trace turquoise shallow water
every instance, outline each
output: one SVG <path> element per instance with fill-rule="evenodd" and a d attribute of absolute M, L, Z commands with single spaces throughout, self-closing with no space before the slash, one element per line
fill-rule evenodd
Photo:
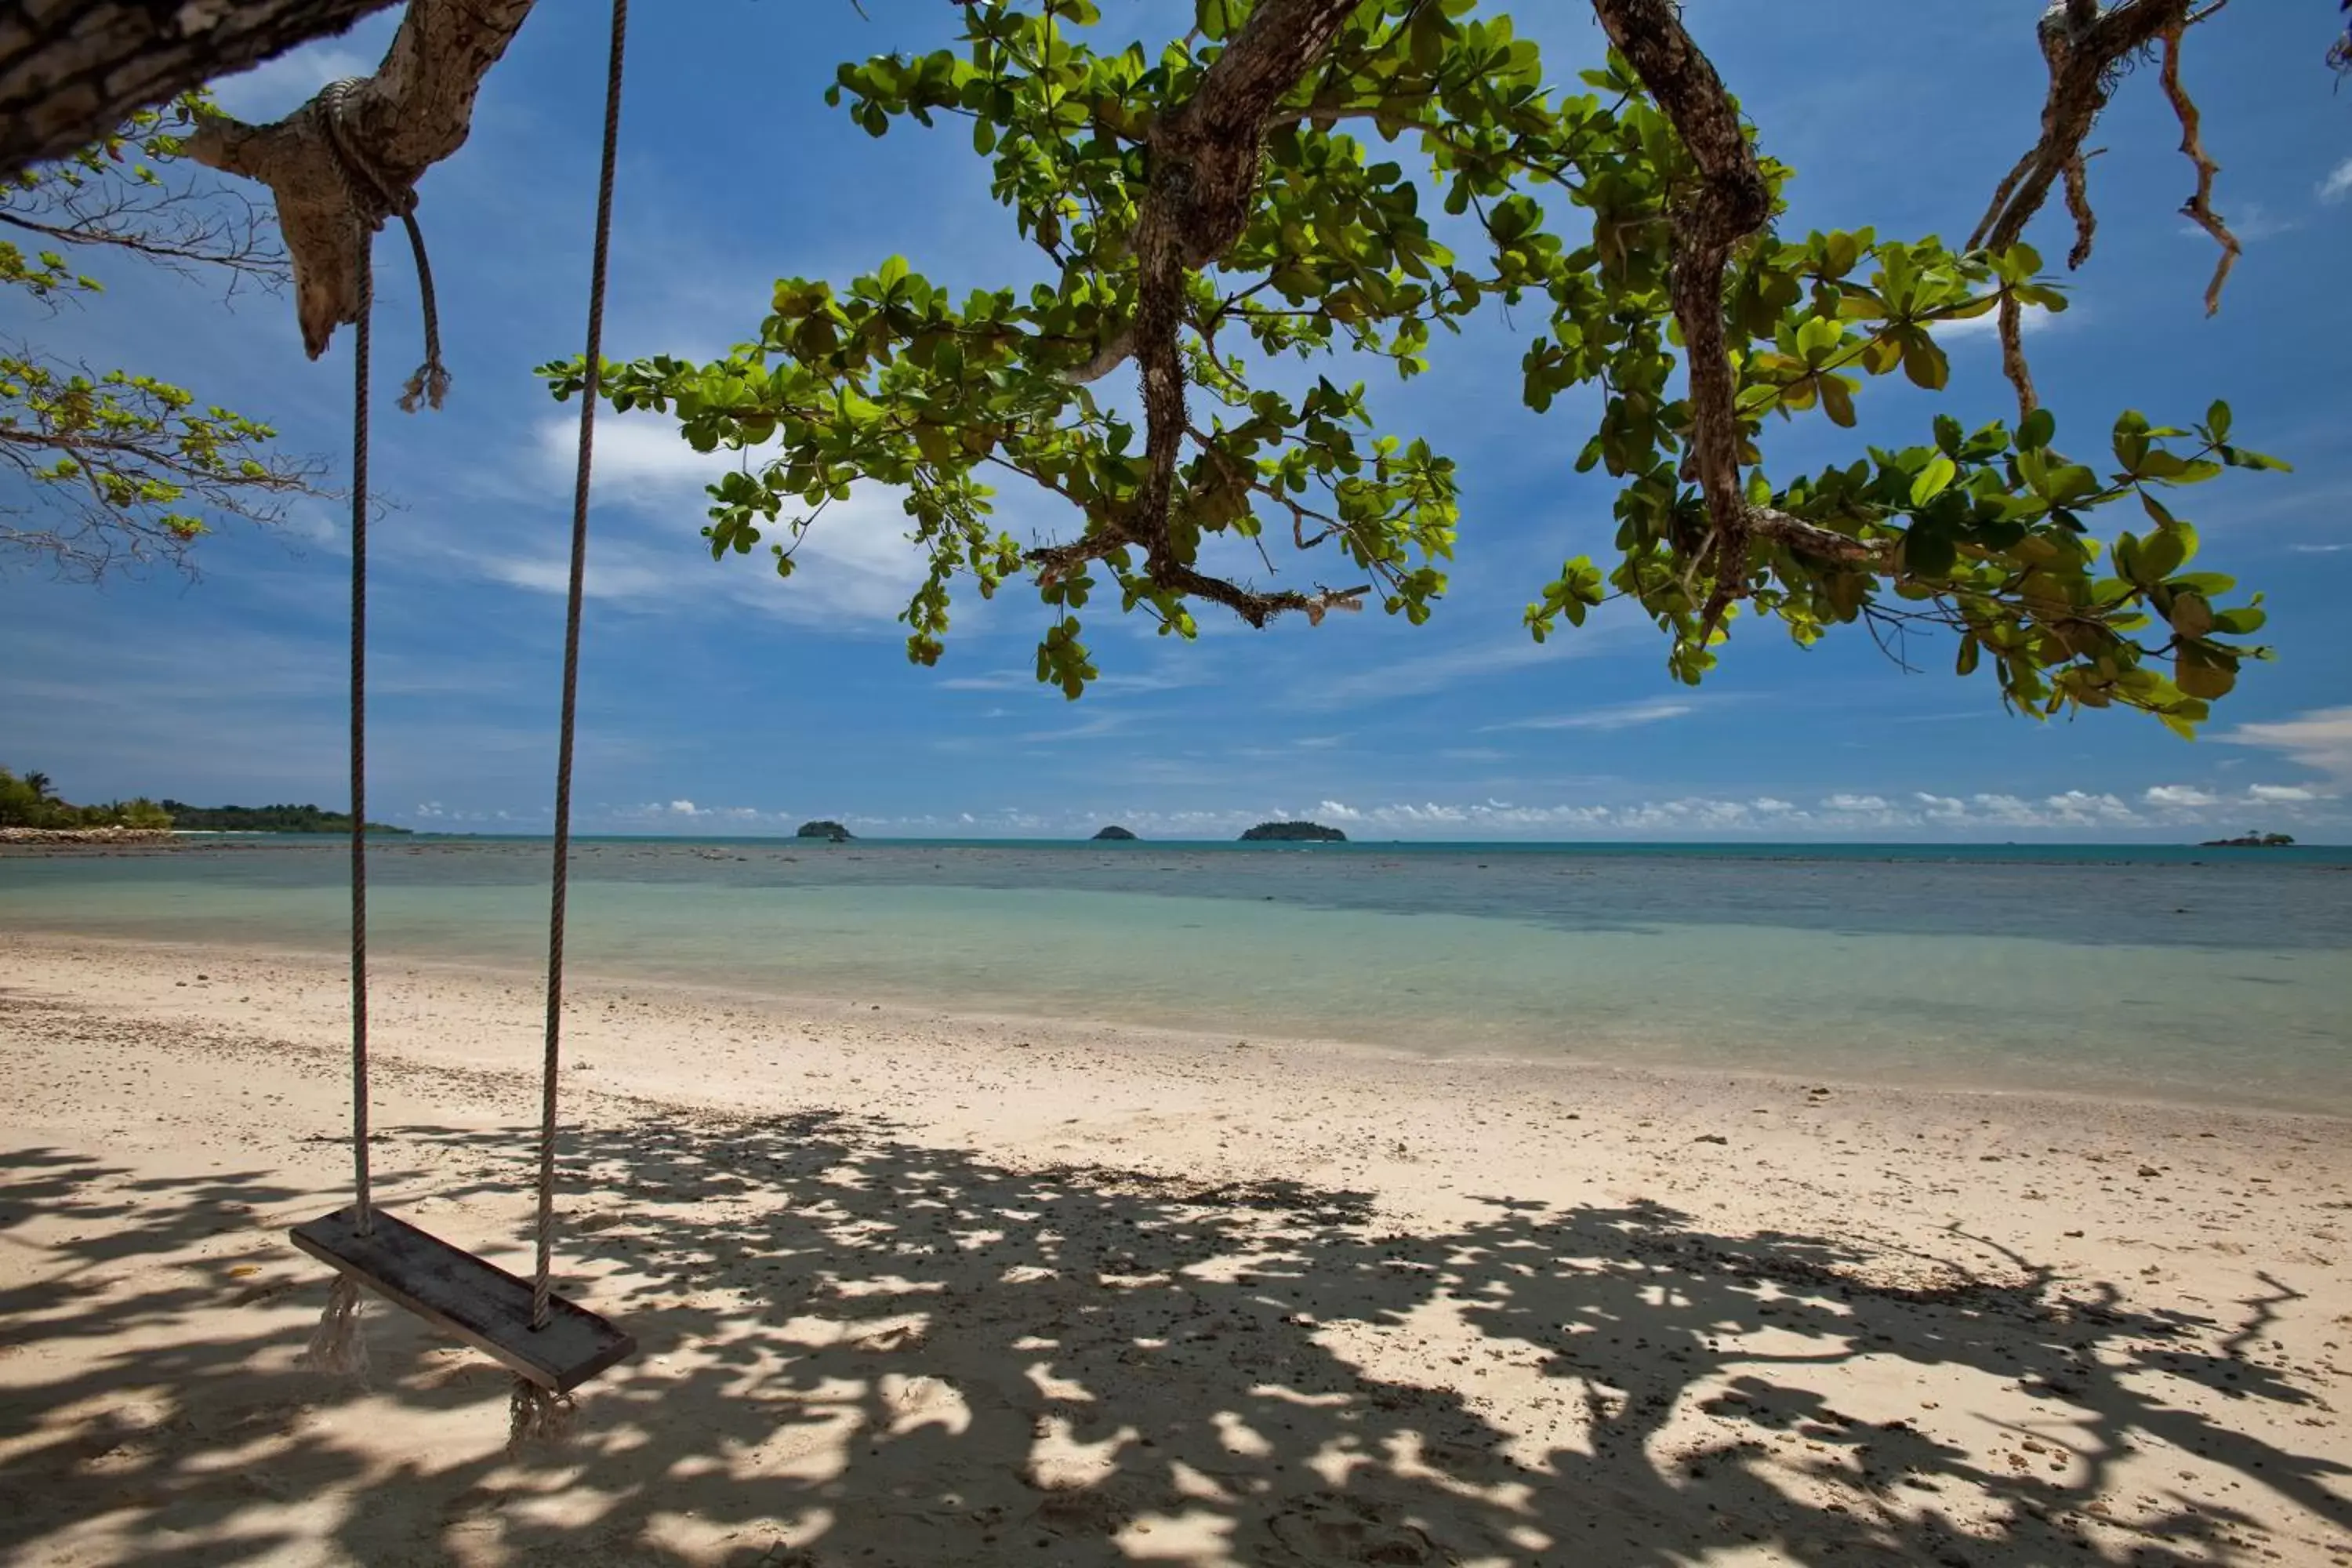
<path fill-rule="evenodd" d="M 2352 850 L 2245 853 L 2096 847 L 1234 846 L 615 841 L 579 845 L 569 918 L 575 970 L 767 992 L 1094 1018 L 1252 1036 L 1330 1037 L 1435 1054 L 1553 1057 L 2221 1102 L 2352 1114 Z M 346 931 L 341 847 L 276 841 L 118 857 L 0 857 L 0 929 L 337 950 Z M 547 846 L 525 841 L 387 842 L 373 854 L 372 945 L 383 955 L 530 967 L 542 954 Z"/>

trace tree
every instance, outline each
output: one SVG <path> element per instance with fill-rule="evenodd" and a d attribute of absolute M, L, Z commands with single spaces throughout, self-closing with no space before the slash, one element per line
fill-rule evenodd
<path fill-rule="evenodd" d="M 226 517 L 272 524 L 291 499 L 311 492 L 321 465 L 269 452 L 274 430 L 152 374 L 66 364 L 24 342 L 0 342 L 0 460 L 25 480 L 31 505 L 0 511 L 0 556 L 33 555 L 68 578 L 96 579 L 122 564 L 163 561 L 186 568 L 192 546 Z M 0 280 L 53 306 L 100 292 L 100 282 L 71 264 L 66 253 L 128 255 L 191 277 L 203 273 L 275 287 L 287 266 L 265 215 L 237 193 L 191 176 L 183 157 L 187 133 L 212 109 L 200 92 L 136 114 L 113 134 L 62 161 L 20 172 L 0 186 L 0 236 L 24 236 L 37 249 L 0 237 Z"/>
<path fill-rule="evenodd" d="M 2281 466 L 2235 443 L 2225 405 L 2176 426 L 2127 411 L 2099 433 L 2096 468 L 2041 404 L 2022 347 L 2024 309 L 2066 303 L 2024 234 L 2055 189 L 2076 223 L 2070 266 L 2088 260 L 2095 229 L 2082 144 L 2130 60 L 2155 51 L 2197 180 L 2189 210 L 2221 247 L 2208 301 L 2216 309 L 2237 243 L 2210 208 L 2213 173 L 2179 69 L 2185 35 L 2222 9 L 2185 0 L 2060 0 L 2037 24 L 2050 79 L 2041 129 L 1962 248 L 1852 229 L 1793 237 L 1773 228 L 1787 169 L 1771 158 L 1667 0 L 1591 0 L 1612 52 L 1574 94 L 1550 89 L 1538 51 L 1476 0 L 1196 0 L 1196 27 L 1156 55 L 1093 48 L 1094 0 L 964 5 L 961 48 L 843 67 L 834 94 L 870 133 L 944 115 L 966 121 L 1018 228 L 1054 263 L 1055 284 L 950 299 L 900 258 L 848 284 L 784 279 L 752 342 L 709 364 L 665 357 L 597 368 L 595 390 L 619 407 L 666 411 L 698 449 L 742 449 L 746 467 L 713 487 L 711 551 L 749 555 L 771 529 L 780 573 L 806 529 L 860 480 L 898 486 L 932 573 L 907 613 L 914 658 L 938 659 L 959 579 L 987 595 L 1026 571 L 1052 616 L 1037 670 L 1075 697 L 1096 674 L 1075 613 L 1103 589 L 1182 637 L 1205 602 L 1255 624 L 1366 605 L 1423 621 L 1442 595 L 1458 521 L 1454 465 L 1424 443 L 1375 428 L 1363 385 L 1327 374 L 1295 397 L 1263 385 L 1248 356 L 1367 360 L 1417 374 L 1438 331 L 1497 300 L 1539 314 L 1522 363 L 1524 399 L 1540 412 L 1571 386 L 1601 388 L 1604 413 L 1574 458 L 1618 480 L 1614 557 L 1570 559 L 1526 613 L 1538 638 L 1614 597 L 1636 603 L 1664 633 L 1676 676 L 1699 680 L 1740 615 L 1777 618 L 1801 643 L 1859 621 L 1885 640 L 1918 626 L 1949 633 L 1961 675 L 1989 665 L 2005 702 L 2037 714 L 2122 704 L 2187 733 L 2233 685 L 2263 610 L 2225 602 L 2230 578 L 2189 569 L 2198 539 L 2164 494 L 2235 467 Z M 207 126 L 191 152 L 278 192 L 312 353 L 355 310 L 354 268 L 365 233 L 410 204 L 415 174 L 462 142 L 476 87 L 530 7 L 416 0 L 373 81 L 271 127 Z M 1894 374 L 1940 390 L 1948 374 L 1935 326 L 1993 313 L 2019 405 L 2015 422 L 1937 417 L 1915 447 L 1867 450 L 1814 475 L 1773 475 L 1765 458 L 1769 418 L 1819 416 L 1849 426 L 1864 377 Z M 1008 473 L 1065 500 L 1076 521 L 1065 538 L 1028 547 L 992 526 L 991 482 Z M 1261 587 L 1216 559 L 1285 532 L 1302 557 L 1343 563 L 1356 584 Z M 1091 389 L 1133 362 L 1143 395 L 1140 427 Z M 2128 500 L 2147 530 L 2092 540 L 2088 518 Z M 558 397 L 591 390 L 585 365 L 543 366 Z"/>
<path fill-rule="evenodd" d="M 0 766 L 0 827 L 65 829 L 119 826 L 140 829 L 168 829 L 173 825 L 169 813 L 145 796 L 102 805 L 75 805 L 55 796 L 47 774 L 31 770 L 20 776 Z"/>
<path fill-rule="evenodd" d="M 134 115 L 317 37 L 335 34 L 394 0 L 238 0 L 237 5 L 161 4 L 154 0 L 82 0 L 76 4 L 14 6 L 0 21 L 0 175 L 12 176 L 31 163 L 68 156 Z"/>

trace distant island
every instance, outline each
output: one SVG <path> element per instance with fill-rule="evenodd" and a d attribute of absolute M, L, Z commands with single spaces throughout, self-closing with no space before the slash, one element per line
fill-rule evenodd
<path fill-rule="evenodd" d="M 1124 826 L 1111 825 L 1103 827 L 1091 837 L 1097 841 L 1136 841 L 1138 836 Z"/>
<path fill-rule="evenodd" d="M 831 820 L 814 820 L 802 824 L 796 833 L 796 837 L 814 839 L 820 838 L 837 843 L 851 841 L 855 837 L 842 823 Z"/>
<path fill-rule="evenodd" d="M 331 812 L 312 804 L 281 804 L 251 808 L 234 805 L 203 807 L 166 798 L 159 804 L 173 829 L 185 832 L 280 833 L 292 834 L 348 834 L 352 826 L 350 814 Z M 370 821 L 364 830 L 370 834 L 406 835 L 411 829 Z"/>
<path fill-rule="evenodd" d="M 2251 832 L 2241 837 L 2204 841 L 2198 847 L 2287 847 L 2294 846 L 2295 841 L 2291 836 L 2281 833 L 2255 834 Z"/>
<path fill-rule="evenodd" d="M 1263 822 L 1243 832 L 1239 839 L 1245 842 L 1276 841 L 1321 842 L 1347 842 L 1346 835 L 1339 829 L 1307 821 Z"/>

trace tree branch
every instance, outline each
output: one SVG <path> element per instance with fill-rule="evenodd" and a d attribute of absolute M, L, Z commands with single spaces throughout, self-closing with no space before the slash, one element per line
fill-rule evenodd
<path fill-rule="evenodd" d="M 1747 542 L 1754 524 L 1739 482 L 1739 429 L 1724 322 L 1724 272 L 1734 247 L 1761 227 L 1769 216 L 1770 195 L 1720 76 L 1684 28 L 1674 0 L 1592 0 L 1601 26 L 1675 128 L 1701 174 L 1701 186 L 1671 215 L 1675 244 L 1671 277 L 1672 305 L 1686 347 L 1692 464 L 1710 520 L 1717 578 L 1703 617 L 1702 642 L 1732 600 L 1743 595 Z"/>
<path fill-rule="evenodd" d="M 311 39 L 336 35 L 391 0 L 83 0 L 77 4 L 13 5 L 0 12 L 0 177 L 12 175 L 31 163 L 62 156 L 103 139 L 132 113 L 227 75 L 250 68 Z"/>
<path fill-rule="evenodd" d="M 456 153 L 468 136 L 478 84 L 504 51 L 531 9 L 533 0 L 412 0 L 400 27 L 376 72 L 336 100 L 324 92 L 285 119 L 258 128 L 228 119 L 208 122 L 189 139 L 187 153 L 200 163 L 270 185 L 294 270 L 297 310 L 307 351 L 313 359 L 324 352 L 337 325 L 356 321 L 359 306 L 358 265 L 362 246 L 390 210 L 368 185 L 379 185 L 394 202 L 412 201 L 415 184 L 432 165 Z M 335 112 L 343 144 L 362 167 L 360 191 L 340 158 L 326 119 Z"/>
<path fill-rule="evenodd" d="M 2204 298 L 2209 316 L 2218 313 L 2224 284 L 2242 251 L 2240 242 L 2210 207 L 2211 185 L 2220 167 L 2204 150 L 2200 137 L 2201 116 L 2179 80 L 2179 63 L 2182 27 L 2176 26 L 2164 33 L 2164 52 L 2160 78 L 2163 89 L 2182 129 L 2181 152 L 2190 159 L 2198 175 L 2195 191 L 2180 210 L 2216 240 L 2222 251 Z"/>
<path fill-rule="evenodd" d="M 1326 54 L 1356 5 L 1356 0 L 1265 0 L 1209 68 L 1192 97 L 1153 124 L 1146 147 L 1148 185 L 1139 208 L 1134 245 L 1139 263 L 1138 302 L 1132 332 L 1146 416 L 1146 473 L 1121 533 L 1144 551 L 1147 569 L 1160 586 L 1223 602 L 1257 626 L 1277 607 L 1320 612 L 1302 595 L 1257 595 L 1201 574 L 1173 556 L 1167 529 L 1177 465 L 1189 420 L 1180 338 L 1187 273 L 1228 249 L 1243 233 L 1255 201 L 1264 132 L 1270 109 Z"/>

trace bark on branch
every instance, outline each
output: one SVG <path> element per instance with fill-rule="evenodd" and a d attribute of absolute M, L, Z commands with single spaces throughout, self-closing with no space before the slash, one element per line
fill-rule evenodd
<path fill-rule="evenodd" d="M 118 128 L 131 113 L 257 64 L 314 38 L 334 35 L 394 0 L 102 0 L 99 3 L 32 0 L 0 9 L 0 177 L 93 143 Z"/>
<path fill-rule="evenodd" d="M 1255 198 L 1265 131 L 1272 106 L 1321 61 L 1356 6 L 1357 0 L 1265 0 L 1204 74 L 1193 96 L 1153 125 L 1146 147 L 1148 185 L 1139 209 L 1134 245 L 1139 263 L 1137 313 L 1131 333 L 1146 416 L 1146 476 L 1124 524 L 1071 549 L 1097 558 L 1129 542 L 1142 550 L 1150 574 L 1163 587 L 1223 603 L 1256 626 L 1282 610 L 1297 609 L 1318 620 L 1328 608 L 1352 606 L 1365 589 L 1332 595 L 1257 594 L 1203 574 L 1173 557 L 1168 520 L 1181 447 L 1189 424 L 1180 340 L 1188 274 L 1230 248 L 1244 230 Z M 1057 568 L 1051 552 L 1032 555 L 1050 571 Z"/>
<path fill-rule="evenodd" d="M 1702 616 L 1702 640 L 1708 637 L 1729 604 L 1745 593 L 1747 546 L 1757 521 L 1740 487 L 1735 383 L 1725 332 L 1724 271 L 1734 248 L 1769 217 L 1769 192 L 1720 76 L 1684 27 L 1675 0 L 1593 0 L 1595 13 L 1613 46 L 1624 55 L 1676 131 L 1700 172 L 1702 183 L 1671 215 L 1675 244 L 1671 278 L 1672 308 L 1684 337 L 1690 406 L 1689 455 L 1709 518 L 1716 583 Z"/>
<path fill-rule="evenodd" d="M 2161 40 L 2165 47 L 2164 87 L 2183 126 L 2183 149 L 2198 168 L 2198 190 L 2182 211 L 2215 237 L 2223 253 L 2206 296 L 2209 314 L 2218 310 L 2221 290 L 2241 247 L 2209 205 L 2214 167 L 2200 143 L 2196 110 L 2178 81 L 2179 42 L 2183 30 L 2220 12 L 2227 0 L 2192 9 L 2191 0 L 2121 0 L 2103 7 L 2098 0 L 2060 0 L 2042 16 L 2036 31 L 2050 77 L 2039 137 L 2004 177 L 1969 242 L 1969 248 L 2005 249 L 2017 242 L 2048 199 L 2053 184 L 2063 180 L 2066 203 L 2077 231 L 2067 266 L 2077 269 L 2091 255 L 2096 220 L 2088 197 L 2084 142 L 2129 63 Z M 2021 345 L 2021 310 L 2014 298 L 2003 298 L 1998 319 L 2005 372 L 2018 393 L 2021 417 L 2039 405 Z"/>
<path fill-rule="evenodd" d="M 479 82 L 503 53 L 532 6 L 533 0 L 412 0 L 403 22 L 376 73 L 339 93 L 330 89 L 282 121 L 258 127 L 226 120 L 205 124 L 190 139 L 189 155 L 212 167 L 260 181 L 271 187 L 293 270 L 297 310 L 307 352 L 314 359 L 324 352 L 337 325 L 358 320 L 362 248 L 386 216 L 404 211 L 424 172 L 461 147 L 468 135 Z"/>

